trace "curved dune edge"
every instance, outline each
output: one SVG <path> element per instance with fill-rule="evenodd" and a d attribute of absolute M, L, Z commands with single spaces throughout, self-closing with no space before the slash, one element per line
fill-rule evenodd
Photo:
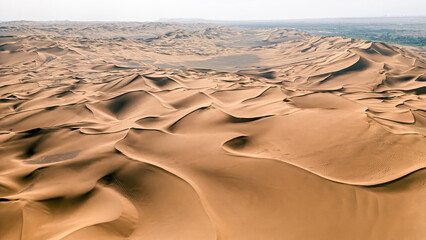
<path fill-rule="evenodd" d="M 277 122 L 274 118 L 258 120 L 257 129 L 246 130 L 245 134 L 227 140 L 221 145 L 224 150 L 235 155 L 257 158 L 274 159 L 295 165 L 313 173 L 331 180 L 352 185 L 374 185 L 388 182 L 425 167 L 424 157 L 426 153 L 426 144 L 423 136 L 409 132 L 402 133 L 398 136 L 389 133 L 386 128 L 374 121 L 363 123 L 362 118 L 359 113 L 349 113 L 345 110 L 338 113 L 331 118 L 328 116 L 339 110 L 329 110 L 330 112 L 320 114 L 314 111 L 304 111 L 281 117 Z M 302 136 L 296 136 L 296 132 L 301 131 L 306 131 Z M 329 138 L 318 138 L 318 135 L 325 135 L 329 134 Z M 271 125 L 276 126 L 273 130 L 266 130 Z M 304 119 L 311 119 L 302 123 Z"/>
<path fill-rule="evenodd" d="M 334 182 L 356 186 L 374 186 L 383 184 L 395 181 L 405 177 L 413 173 L 421 170 L 426 168 L 426 164 L 423 166 L 413 166 L 412 168 L 406 169 L 402 172 L 398 172 L 398 175 L 386 176 L 385 178 L 377 179 L 370 181 L 349 181 L 345 179 L 333 178 L 333 177 L 316 172 L 304 167 L 303 165 L 299 165 L 288 162 L 281 159 L 267 158 L 263 158 L 257 155 L 253 155 L 238 153 L 240 152 L 235 152 L 224 147 L 225 151 L 232 155 L 237 156 L 252 158 L 258 158 L 268 160 L 272 160 L 286 163 L 299 168 L 316 175 L 323 178 Z"/>
<path fill-rule="evenodd" d="M 155 165 L 176 176 L 180 179 L 182 179 L 195 190 L 208 213 L 208 215 L 216 227 L 217 234 L 222 237 L 227 236 L 231 236 L 236 233 L 231 233 L 227 231 L 227 224 L 231 224 L 230 222 L 226 223 L 227 222 L 220 213 L 222 211 L 216 202 L 218 197 L 217 192 L 213 192 L 213 190 L 207 187 L 208 182 L 203 181 L 204 176 L 200 175 L 198 171 L 193 169 L 187 168 L 192 163 L 187 163 L 180 165 L 175 162 L 163 161 L 160 159 L 152 159 L 148 161 L 149 155 L 145 156 L 135 149 L 134 147 L 137 141 L 133 137 L 130 139 L 124 139 L 117 143 L 116 149 L 129 158 Z M 299 172 L 302 176 L 306 176 L 306 172 L 310 175 L 318 176 L 315 174 L 299 167 L 271 159 L 260 159 L 257 157 L 234 155 L 228 158 L 225 162 L 231 159 L 237 160 L 240 165 L 251 164 L 250 161 L 266 163 L 265 160 L 269 160 L 267 162 L 272 163 L 273 168 L 280 169 L 280 168 L 289 169 L 283 172 L 286 172 L 289 170 Z M 407 174 L 398 179 L 393 179 L 391 182 L 383 184 L 392 186 L 400 181 L 405 181 L 411 178 L 417 174 L 424 173 L 424 170 L 420 169 Z M 350 188 L 358 188 L 362 186 L 349 185 L 345 184 L 341 185 L 337 182 L 327 180 L 322 176 L 320 176 L 321 181 L 329 181 L 330 185 L 337 184 L 340 186 L 346 186 Z M 164 132 L 156 130 L 148 130 L 136 129 L 133 131 L 142 132 L 149 132 L 161 134 L 169 134 Z M 360 191 L 364 189 L 368 191 L 369 188 L 381 188 L 382 184 L 376 185 L 368 185 L 361 188 Z M 212 173 L 214 178 L 219 177 L 220 179 L 220 173 L 216 169 Z M 261 170 L 260 168 L 251 169 L 252 173 Z M 175 146 L 177 150 L 181 146 Z M 242 236 L 238 234 L 233 236 Z"/>
<path fill-rule="evenodd" d="M 421 55 L 390 44 L 336 37 L 318 37 L 289 30 L 244 30 L 219 27 L 193 31 L 179 30 L 145 40 L 121 39 L 88 39 L 73 37 L 29 36 L 0 38 L 0 181 L 0 217 L 0 233 L 0 237 L 11 239 L 281 239 L 355 239 L 423 239 L 426 233 L 422 225 L 426 220 L 419 203 L 426 201 L 424 184 L 426 177 L 426 59 Z"/>

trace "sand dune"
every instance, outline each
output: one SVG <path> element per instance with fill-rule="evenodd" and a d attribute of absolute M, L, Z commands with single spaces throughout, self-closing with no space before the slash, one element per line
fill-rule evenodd
<path fill-rule="evenodd" d="M 218 27 L 143 26 L 143 31 L 136 26 L 121 30 L 129 35 L 144 34 L 151 37 L 140 40 L 126 38 L 109 39 L 116 26 L 79 26 L 93 38 L 79 38 L 61 28 L 54 30 L 59 34 L 36 36 L 45 30 L 29 26 L 19 28 L 22 36 L 0 37 L 0 239 L 330 239 L 426 239 L 424 204 L 426 200 L 426 59 L 419 53 L 389 44 L 337 37 L 319 37 L 286 29 L 246 30 Z"/>

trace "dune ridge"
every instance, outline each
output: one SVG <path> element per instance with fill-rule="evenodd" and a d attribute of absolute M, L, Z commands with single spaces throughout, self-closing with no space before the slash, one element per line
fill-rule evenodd
<path fill-rule="evenodd" d="M 423 204 L 426 200 L 426 60 L 423 55 L 395 45 L 338 37 L 319 37 L 286 29 L 248 30 L 209 26 L 191 31 L 167 25 L 157 28 L 158 35 L 143 39 L 108 39 L 102 32 L 98 38 L 39 35 L 0 37 L 0 217 L 0 236 L 6 239 L 423 239 L 426 235 Z M 85 32 L 96 32 L 100 28 L 88 25 Z M 139 30 L 130 29 L 128 34 L 140 34 Z"/>

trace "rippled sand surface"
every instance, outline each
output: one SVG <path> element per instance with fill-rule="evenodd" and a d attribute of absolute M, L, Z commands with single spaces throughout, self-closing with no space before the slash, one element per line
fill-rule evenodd
<path fill-rule="evenodd" d="M 0 38 L 0 239 L 229 239 L 405 239 L 426 239 L 426 59 L 418 53 L 388 44 L 337 37 L 319 37 L 286 29 L 263 30 L 244 30 L 220 27 L 204 28 L 193 30 L 176 30 L 144 39 L 110 38 L 86 38 L 71 36 L 24 35 Z"/>

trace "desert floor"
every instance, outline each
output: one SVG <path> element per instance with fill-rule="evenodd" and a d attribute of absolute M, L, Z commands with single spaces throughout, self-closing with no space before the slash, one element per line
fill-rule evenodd
<path fill-rule="evenodd" d="M 138 26 L 93 25 L 51 28 L 21 27 L 16 35 L 0 37 L 0 239 L 100 239 L 187 240 L 332 239 L 417 240 L 426 238 L 426 58 L 421 53 L 388 44 L 337 37 L 320 37 L 287 29 L 250 30 L 199 25 L 187 26 L 162 24 Z"/>

